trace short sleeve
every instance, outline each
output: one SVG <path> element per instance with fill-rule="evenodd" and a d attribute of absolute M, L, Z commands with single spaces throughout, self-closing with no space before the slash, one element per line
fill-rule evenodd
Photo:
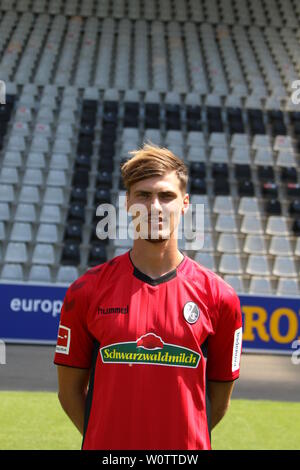
<path fill-rule="evenodd" d="M 72 284 L 68 289 L 66 293 L 61 311 L 54 361 L 55 365 L 63 365 L 81 368 L 90 368 L 93 348 L 93 339 L 88 330 L 86 320 L 88 308 L 87 294 L 85 286 L 86 282 L 79 279 Z"/>
<path fill-rule="evenodd" d="M 213 381 L 231 381 L 239 378 L 240 364 L 240 360 L 242 348 L 242 318 L 239 298 L 233 289 L 229 286 L 223 290 L 217 314 L 217 320 L 215 328 L 215 333 L 208 337 L 207 368 L 207 379 Z"/>

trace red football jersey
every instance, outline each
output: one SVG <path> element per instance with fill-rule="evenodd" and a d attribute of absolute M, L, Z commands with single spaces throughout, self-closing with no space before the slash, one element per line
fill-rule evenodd
<path fill-rule="evenodd" d="M 210 407 L 206 384 L 207 380 L 220 381 L 231 381 L 238 378 L 239 373 L 242 338 L 242 321 L 239 298 L 233 289 L 216 274 L 200 265 L 186 255 L 177 268 L 154 280 L 133 266 L 129 251 L 103 264 L 89 270 L 74 282 L 67 290 L 62 309 L 54 363 L 60 365 L 91 369 L 89 388 L 86 403 L 83 449 L 127 449 L 159 450 L 210 449 Z"/>

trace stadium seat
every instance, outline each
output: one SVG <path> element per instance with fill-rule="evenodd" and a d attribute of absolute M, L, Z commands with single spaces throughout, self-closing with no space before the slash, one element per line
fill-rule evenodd
<path fill-rule="evenodd" d="M 241 215 L 251 215 L 249 214 L 259 215 L 261 212 L 257 198 L 249 197 L 241 197 L 240 200 L 238 209 L 238 213 Z"/>
<path fill-rule="evenodd" d="M 291 242 L 288 238 L 281 236 L 272 236 L 269 248 L 269 254 L 274 255 L 290 256 L 293 255 L 293 251 L 292 247 Z"/>
<path fill-rule="evenodd" d="M 41 244 L 37 243 L 34 248 L 32 258 L 32 262 L 36 264 L 45 265 L 51 265 L 55 264 L 55 254 L 53 246 L 50 244 Z"/>
<path fill-rule="evenodd" d="M 221 258 L 219 266 L 219 271 L 220 273 L 233 274 L 242 274 L 243 272 L 243 268 L 241 258 L 239 255 L 231 253 L 225 253 L 221 255 Z"/>
<path fill-rule="evenodd" d="M 267 254 L 267 246 L 265 238 L 263 235 L 252 234 L 248 234 L 245 239 L 244 244 L 243 250 L 245 253 L 252 254 Z"/>
<path fill-rule="evenodd" d="M 289 234 L 289 230 L 287 221 L 285 217 L 270 216 L 268 219 L 266 227 L 266 234 L 271 235 L 286 236 Z"/>
<path fill-rule="evenodd" d="M 274 264 L 272 273 L 274 276 L 285 277 L 297 277 L 299 274 L 299 269 L 297 269 L 295 262 L 293 257 L 283 256 L 277 255 L 279 256 L 276 256 Z"/>
<path fill-rule="evenodd" d="M 60 266 L 58 269 L 56 280 L 57 283 L 65 283 L 70 284 L 76 280 L 79 276 L 77 268 L 74 266 Z"/>
<path fill-rule="evenodd" d="M 240 241 L 237 235 L 229 233 L 220 233 L 217 246 L 217 250 L 220 252 L 229 253 L 240 253 Z"/>
<path fill-rule="evenodd" d="M 216 271 L 216 263 L 214 255 L 212 253 L 198 252 L 195 255 L 195 256 L 194 260 L 198 263 L 213 271 Z"/>
<path fill-rule="evenodd" d="M 230 214 L 218 214 L 215 226 L 215 230 L 218 232 L 224 232 L 237 233 L 238 229 L 236 219 L 234 215 Z"/>
<path fill-rule="evenodd" d="M 93 243 L 91 246 L 91 250 L 89 254 L 89 258 L 88 262 L 89 266 L 95 266 L 99 264 L 101 264 L 107 261 L 107 256 L 106 249 L 105 245 L 98 242 L 97 243 Z"/>
<path fill-rule="evenodd" d="M 13 225 L 12 230 L 10 236 L 10 240 L 16 242 L 24 242 L 24 243 L 32 241 L 32 232 L 31 225 L 27 223 L 15 222 Z"/>
<path fill-rule="evenodd" d="M 51 272 L 49 266 L 32 265 L 29 272 L 28 281 L 41 282 L 51 282 L 52 280 Z"/>
<path fill-rule="evenodd" d="M 28 253 L 27 248 L 25 243 L 21 243 L 9 242 L 7 246 L 6 251 L 4 258 L 4 261 L 8 263 L 26 263 L 28 260 Z"/>
<path fill-rule="evenodd" d="M 43 198 L 43 203 L 45 204 L 62 205 L 66 202 L 64 194 L 63 189 L 62 187 L 53 187 L 50 186 L 46 187 L 45 192 Z M 38 202 L 36 201 L 31 201 L 34 202 Z"/>
<path fill-rule="evenodd" d="M 247 262 L 246 271 L 247 274 L 258 276 L 270 276 L 271 274 L 271 270 L 270 265 L 268 259 L 265 255 L 260 255 L 260 256 L 252 254 L 250 254 Z"/>
<path fill-rule="evenodd" d="M 259 235 L 264 233 L 263 223 L 260 217 L 254 214 L 247 214 L 243 216 L 240 231 L 245 234 L 254 234 Z"/>
<path fill-rule="evenodd" d="M 61 264 L 64 265 L 78 266 L 80 263 L 80 255 L 79 246 L 78 244 L 71 241 L 66 241 L 66 242 L 63 247 L 61 258 Z"/>
<path fill-rule="evenodd" d="M 225 282 L 226 282 L 233 287 L 236 292 L 236 293 L 241 294 L 248 292 L 247 291 L 244 280 L 242 277 L 242 276 L 237 275 L 225 274 L 223 278 Z"/>
<path fill-rule="evenodd" d="M 213 207 L 213 212 L 219 214 L 219 213 L 226 214 L 234 214 L 235 212 L 232 197 L 228 196 L 216 196 Z"/>
<path fill-rule="evenodd" d="M 288 296 L 292 296 L 294 295 L 299 296 L 300 293 L 299 282 L 297 279 L 280 277 L 278 280 L 277 289 L 277 295 Z"/>
<path fill-rule="evenodd" d="M 4 264 L 1 273 L 1 279 L 14 282 L 15 281 L 23 281 L 24 277 L 23 268 L 21 264 L 11 263 L 9 264 Z"/>
<path fill-rule="evenodd" d="M 47 243 L 54 244 L 58 242 L 58 233 L 57 226 L 53 224 L 45 224 L 41 223 L 38 228 L 38 230 L 36 236 L 36 242 L 41 243 Z"/>
<path fill-rule="evenodd" d="M 273 293 L 273 290 L 271 280 L 267 278 L 256 276 L 252 276 L 250 282 L 249 290 L 249 294 L 257 295 L 258 294 L 267 294 L 269 295 Z"/>

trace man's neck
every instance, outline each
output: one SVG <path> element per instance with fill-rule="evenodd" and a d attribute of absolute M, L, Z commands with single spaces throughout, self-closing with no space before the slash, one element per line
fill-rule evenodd
<path fill-rule="evenodd" d="M 154 243 L 139 239 L 134 241 L 134 245 L 130 253 L 131 260 L 134 266 L 143 273 L 154 279 L 156 279 L 175 269 L 183 259 L 183 254 L 178 249 L 177 244 L 177 240 L 167 240 L 166 242 Z"/>

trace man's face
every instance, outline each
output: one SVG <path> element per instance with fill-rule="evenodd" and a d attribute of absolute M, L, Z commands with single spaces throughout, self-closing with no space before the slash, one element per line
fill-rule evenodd
<path fill-rule="evenodd" d="M 175 171 L 171 171 L 162 176 L 152 177 L 138 182 L 131 186 L 129 195 L 127 192 L 127 210 L 131 213 L 133 221 L 134 228 L 136 232 L 135 236 L 142 238 L 154 243 L 173 238 L 177 238 L 177 231 L 180 220 L 180 216 L 187 210 L 189 203 L 189 198 L 188 194 L 183 194 L 180 187 L 180 182 Z"/>

